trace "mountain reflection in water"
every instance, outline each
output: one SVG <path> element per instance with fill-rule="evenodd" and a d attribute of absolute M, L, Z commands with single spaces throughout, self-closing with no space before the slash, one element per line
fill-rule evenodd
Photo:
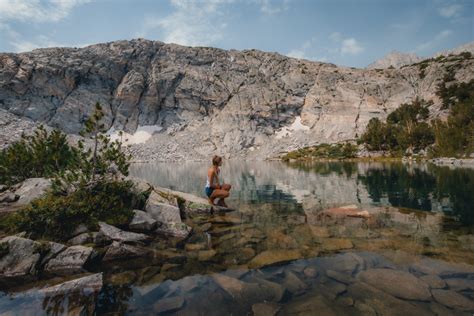
<path fill-rule="evenodd" d="M 464 225 L 474 225 L 474 169 L 441 167 L 429 164 L 414 164 L 367 162 L 335 162 L 285 163 L 273 161 L 257 161 L 251 162 L 230 160 L 225 162 L 221 169 L 222 178 L 226 182 L 231 183 L 233 187 L 228 203 L 237 209 L 256 209 L 263 204 L 270 204 L 277 211 L 281 208 L 286 210 L 319 209 L 345 204 L 374 205 L 393 206 L 442 213 L 453 216 Z M 203 191 L 208 164 L 201 162 L 185 162 L 183 163 L 156 163 L 132 165 L 131 170 L 132 175 L 146 179 L 153 184 L 203 196 Z"/>

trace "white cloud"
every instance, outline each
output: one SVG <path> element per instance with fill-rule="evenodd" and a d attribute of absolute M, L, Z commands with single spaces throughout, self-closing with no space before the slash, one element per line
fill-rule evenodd
<path fill-rule="evenodd" d="M 225 17 L 222 10 L 223 6 L 232 2 L 232 0 L 213 0 L 202 2 L 187 0 L 171 0 L 171 3 L 175 10 L 169 15 L 163 18 L 149 17 L 145 19 L 143 26 L 143 30 L 139 35 L 144 37 L 157 29 L 164 31 L 164 42 L 173 43 L 190 46 L 207 46 L 214 43 L 223 37 L 223 31 L 227 25 L 224 20 Z"/>
<path fill-rule="evenodd" d="M 24 22 L 57 22 L 67 17 L 75 7 L 91 1 L 92 0 L 50 0 L 46 1 L 34 0 L 0 0 L 0 21 L 11 21 L 16 20 Z"/>
<path fill-rule="evenodd" d="M 428 41 L 417 46 L 415 50 L 417 52 L 422 52 L 433 48 L 440 43 L 446 38 L 450 36 L 453 32 L 450 30 L 444 30 L 436 34 L 434 38 Z"/>
<path fill-rule="evenodd" d="M 342 44 L 341 51 L 342 54 L 357 54 L 363 51 L 364 51 L 364 49 L 361 45 L 356 39 L 352 38 L 349 38 L 342 40 Z"/>
<path fill-rule="evenodd" d="M 446 18 L 451 18 L 457 16 L 460 12 L 462 10 L 463 6 L 459 4 L 454 4 L 446 6 L 437 9 L 440 15 Z"/>
<path fill-rule="evenodd" d="M 289 6 L 289 0 L 284 0 L 278 3 L 277 2 L 276 0 L 258 0 L 256 1 L 260 4 L 260 8 L 261 12 L 267 15 L 273 15 L 288 10 Z"/>
<path fill-rule="evenodd" d="M 342 54 L 354 54 L 352 55 L 358 54 L 364 51 L 364 47 L 354 38 L 345 38 L 341 33 L 337 32 L 334 32 L 329 35 L 329 39 L 341 45 L 335 50 L 336 51 Z"/>
<path fill-rule="evenodd" d="M 49 0 L 45 1 L 35 0 L 0 0 L 0 32 L 8 39 L 10 44 L 16 52 L 22 52 L 29 51 L 36 48 L 43 47 L 72 46 L 58 43 L 52 40 L 47 36 L 41 35 L 28 39 L 24 39 L 22 35 L 16 31 L 11 27 L 10 22 L 17 21 L 24 23 L 36 23 L 57 22 L 66 18 L 72 11 L 75 7 L 91 1 L 92 0 Z M 77 46 L 86 46 L 84 45 L 74 45 Z"/>
<path fill-rule="evenodd" d="M 328 60 L 324 57 L 319 57 L 312 53 L 315 49 L 313 44 L 316 42 L 316 38 L 313 37 L 302 44 L 300 48 L 293 49 L 289 51 L 286 55 L 286 56 L 294 58 L 311 60 L 315 61 L 319 61 L 323 62 Z"/>

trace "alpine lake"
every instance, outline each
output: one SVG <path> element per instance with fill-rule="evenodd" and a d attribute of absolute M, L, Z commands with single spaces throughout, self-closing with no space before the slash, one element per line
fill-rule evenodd
<path fill-rule="evenodd" d="M 474 311 L 474 169 L 459 167 L 436 166 L 428 163 L 364 162 L 319 162 L 241 161 L 225 160 L 221 170 L 221 181 L 232 184 L 230 197 L 226 201 L 232 212 L 188 216 L 184 222 L 194 229 L 187 239 L 160 238 L 149 244 L 161 255 L 142 259 L 133 259 L 98 268 L 104 275 L 104 285 L 98 294 L 85 291 L 79 294 L 48 297 L 33 294 L 33 288 L 0 295 L 0 315 L 75 314 L 70 305 L 81 306 L 77 314 L 89 312 L 98 315 L 397 315 L 471 315 Z M 144 163 L 131 165 L 131 175 L 147 180 L 151 184 L 204 197 L 204 192 L 208 163 L 200 162 Z M 335 216 L 330 210 L 363 210 L 364 216 Z"/>

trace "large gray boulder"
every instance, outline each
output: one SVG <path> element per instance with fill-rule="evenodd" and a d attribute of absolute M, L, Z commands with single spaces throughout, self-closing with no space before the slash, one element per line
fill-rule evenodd
<path fill-rule="evenodd" d="M 103 222 L 99 222 L 99 226 L 100 228 L 98 236 L 104 237 L 110 240 L 117 241 L 125 243 L 143 243 L 149 241 L 150 239 L 148 236 L 143 234 L 124 231 L 118 228 Z"/>
<path fill-rule="evenodd" d="M 399 298 L 410 300 L 426 301 L 431 298 L 429 287 L 426 283 L 408 272 L 398 270 L 386 269 L 369 269 L 359 273 L 357 276 L 358 279 L 376 288 Z"/>
<path fill-rule="evenodd" d="M 0 240 L 0 284 L 7 284 L 18 281 L 30 281 L 34 279 L 37 273 L 37 265 L 39 262 L 41 255 L 40 251 L 41 249 L 41 244 L 32 240 L 16 236 L 9 236 Z"/>
<path fill-rule="evenodd" d="M 161 202 L 163 197 L 155 191 L 152 191 L 147 201 L 146 207 L 146 211 L 153 219 L 157 221 L 158 225 L 156 232 L 161 234 L 174 236 L 179 237 L 187 237 L 192 229 L 182 222 L 179 208 L 175 206 L 167 204 Z"/>
<path fill-rule="evenodd" d="M 20 197 L 16 202 L 17 205 L 24 205 L 28 204 L 33 200 L 40 197 L 46 193 L 50 189 L 51 185 L 51 180 L 43 178 L 30 178 L 22 182 L 20 187 L 13 192 Z"/>
<path fill-rule="evenodd" d="M 47 274 L 60 275 L 68 275 L 72 274 L 85 272 L 87 271 L 85 267 L 89 261 L 93 256 L 95 254 L 93 248 L 79 245 L 75 245 L 77 246 L 72 246 L 61 252 L 54 258 L 49 261 L 45 266 L 44 270 Z"/>
<path fill-rule="evenodd" d="M 158 222 L 154 219 L 147 213 L 143 211 L 139 210 L 134 210 L 134 215 L 132 220 L 129 225 L 129 229 L 134 231 L 143 232 L 148 232 L 153 231 L 156 227 Z"/>

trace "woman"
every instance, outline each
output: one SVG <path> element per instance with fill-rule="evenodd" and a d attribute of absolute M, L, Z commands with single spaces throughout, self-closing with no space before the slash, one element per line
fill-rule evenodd
<path fill-rule="evenodd" d="M 228 197 L 230 194 L 229 192 L 231 188 L 231 184 L 224 184 L 220 185 L 219 176 L 220 168 L 219 168 L 222 164 L 222 157 L 218 156 L 214 156 L 212 160 L 212 166 L 208 170 L 207 179 L 205 188 L 205 192 L 209 200 L 209 204 L 215 205 L 214 200 L 218 198 L 219 200 L 218 205 L 220 206 L 227 207 L 226 203 L 225 203 L 224 199 Z"/>

